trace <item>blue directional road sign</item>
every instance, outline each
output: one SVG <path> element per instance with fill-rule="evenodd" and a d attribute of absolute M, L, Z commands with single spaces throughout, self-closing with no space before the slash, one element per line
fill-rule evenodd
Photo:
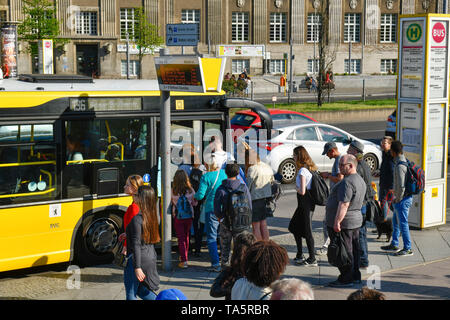
<path fill-rule="evenodd" d="M 187 23 L 185 24 L 166 24 L 166 46 L 197 46 L 198 42 L 198 23 Z"/>

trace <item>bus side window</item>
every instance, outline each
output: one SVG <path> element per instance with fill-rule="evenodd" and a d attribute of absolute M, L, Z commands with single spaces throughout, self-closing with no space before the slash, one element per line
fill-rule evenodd
<path fill-rule="evenodd" d="M 14 125 L 0 126 L 0 204 L 12 204 L 55 199 L 57 193 L 56 164 L 56 146 L 54 143 L 53 128 L 53 124 L 34 124 L 20 125 Z"/>

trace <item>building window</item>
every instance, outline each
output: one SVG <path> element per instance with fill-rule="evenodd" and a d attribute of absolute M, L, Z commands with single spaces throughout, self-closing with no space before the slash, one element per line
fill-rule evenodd
<path fill-rule="evenodd" d="M 133 8 L 121 8 L 120 11 L 120 24 L 121 40 L 126 40 L 126 35 L 128 34 L 131 41 L 135 40 L 134 35 L 136 30 L 135 30 L 137 26 L 137 21 L 135 15 L 135 9 Z"/>
<path fill-rule="evenodd" d="M 397 23 L 397 15 L 395 14 L 382 14 L 381 16 L 380 33 L 380 43 L 395 43 L 396 41 Z"/>
<path fill-rule="evenodd" d="M 381 59 L 381 63 L 380 68 L 381 73 L 387 73 L 392 74 L 396 72 L 397 63 L 397 59 Z"/>
<path fill-rule="evenodd" d="M 198 25 L 198 37 L 200 41 L 200 10 L 194 9 L 190 9 L 188 10 L 182 10 L 181 17 L 181 22 L 184 23 L 197 23 Z"/>
<path fill-rule="evenodd" d="M 287 26 L 287 22 L 286 13 L 271 13 L 270 16 L 270 42 L 286 42 L 287 36 L 286 32 Z"/>
<path fill-rule="evenodd" d="M 93 12 L 89 11 L 90 12 L 77 12 L 76 15 L 76 33 L 78 34 L 91 35 L 97 35 L 97 12 Z"/>
<path fill-rule="evenodd" d="M 307 72 L 310 73 L 318 73 L 319 69 L 319 59 L 308 59 Z"/>
<path fill-rule="evenodd" d="M 320 15 L 313 13 L 309 14 L 308 13 L 307 26 L 307 42 L 318 42 L 319 40 L 319 30 L 321 26 L 321 22 Z"/>
<path fill-rule="evenodd" d="M 248 75 L 250 72 L 250 61 L 247 59 L 233 59 L 232 62 L 232 74 L 240 74 L 246 69 Z"/>
<path fill-rule="evenodd" d="M 269 73 L 274 74 L 285 74 L 285 60 L 283 59 L 275 59 L 273 60 L 269 60 Z"/>
<path fill-rule="evenodd" d="M 7 11 L 5 10 L 0 10 L 0 22 L 4 22 L 7 21 Z"/>
<path fill-rule="evenodd" d="M 359 59 L 351 59 L 350 68 L 350 74 L 360 74 L 361 72 L 361 60 Z M 344 70 L 347 74 L 349 71 L 349 60 L 347 59 L 345 59 L 344 64 Z"/>
<path fill-rule="evenodd" d="M 129 75 L 132 76 L 138 76 L 139 72 L 139 61 L 137 60 L 130 60 L 129 67 Z M 127 76 L 127 60 L 121 60 L 121 76 Z"/>
<path fill-rule="evenodd" d="M 349 42 L 360 42 L 360 19 L 361 15 L 356 13 L 346 13 L 345 15 L 344 26 L 344 42 L 348 43 Z"/>
<path fill-rule="evenodd" d="M 233 12 L 232 15 L 232 41 L 235 42 L 247 42 L 249 39 L 249 13 L 247 12 Z"/>

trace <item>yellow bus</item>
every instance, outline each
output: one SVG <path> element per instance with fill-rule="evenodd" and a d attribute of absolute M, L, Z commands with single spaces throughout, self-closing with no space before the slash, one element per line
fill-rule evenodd
<path fill-rule="evenodd" d="M 79 265 L 87 265 L 111 262 L 118 237 L 123 231 L 122 218 L 132 199 L 122 192 L 125 181 L 130 174 L 147 175 L 155 188 L 160 144 L 159 121 L 160 93 L 156 80 L 94 80 L 81 78 L 41 77 L 25 76 L 20 79 L 6 79 L 0 82 L 0 272 L 17 269 L 71 261 Z M 172 130 L 183 128 L 189 132 L 198 131 L 202 133 L 210 127 L 224 132 L 229 125 L 228 108 L 213 101 L 223 97 L 224 92 L 193 93 L 171 92 Z"/>

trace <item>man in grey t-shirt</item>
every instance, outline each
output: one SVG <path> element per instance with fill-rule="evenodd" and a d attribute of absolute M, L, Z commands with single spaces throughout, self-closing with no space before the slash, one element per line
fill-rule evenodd
<path fill-rule="evenodd" d="M 344 175 L 344 179 L 335 185 L 331 190 L 326 207 L 326 218 L 328 233 L 332 243 L 338 232 L 341 233 L 347 251 L 352 260 L 352 264 L 347 267 L 339 268 L 340 275 L 336 281 L 330 283 L 329 285 L 335 287 L 351 287 L 355 283 L 361 283 L 361 274 L 359 270 L 360 261 L 359 242 L 359 229 L 362 223 L 361 209 L 366 191 L 366 185 L 364 181 L 356 171 L 358 163 L 355 157 L 347 154 L 342 156 L 339 163 L 340 172 Z"/>
<path fill-rule="evenodd" d="M 325 179 L 329 179 L 329 186 L 331 191 L 335 184 L 342 180 L 344 176 L 340 172 L 339 167 L 339 163 L 341 156 L 339 151 L 335 142 L 328 142 L 324 145 L 324 149 L 322 155 L 326 155 L 330 159 L 334 159 L 334 163 L 331 172 L 321 172 L 320 175 Z M 326 217 L 324 217 L 323 224 L 323 229 L 324 243 L 322 247 L 316 251 L 316 255 L 323 255 L 327 254 L 327 249 L 330 242 L 330 239 L 328 235 L 326 221 Z"/>

